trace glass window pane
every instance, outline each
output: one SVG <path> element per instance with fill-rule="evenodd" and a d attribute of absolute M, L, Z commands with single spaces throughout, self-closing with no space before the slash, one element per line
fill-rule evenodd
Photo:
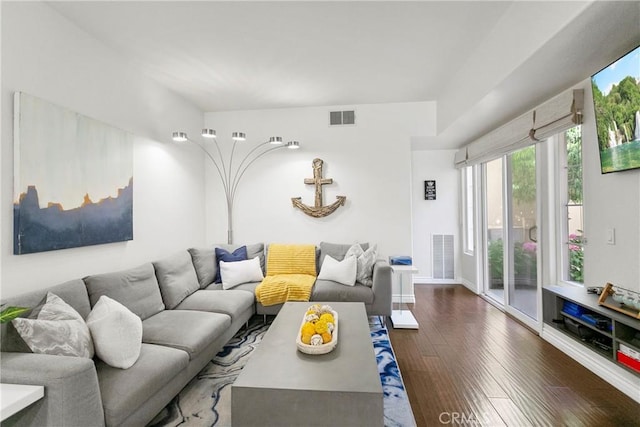
<path fill-rule="evenodd" d="M 509 261 L 508 277 L 509 285 L 509 305 L 533 319 L 537 319 L 537 247 L 538 237 L 537 216 L 536 147 L 532 145 L 517 151 L 507 157 L 510 174 L 509 189 L 509 203 L 510 220 L 508 230 L 508 237 L 509 247 L 507 252 Z"/>
<path fill-rule="evenodd" d="M 474 183 L 473 176 L 473 167 L 469 166 L 464 169 L 464 176 L 465 180 L 464 184 L 465 204 L 464 218 L 465 224 L 465 252 L 472 255 L 474 251 L 474 208 L 473 187 Z"/>
<path fill-rule="evenodd" d="M 567 181 L 566 210 L 567 214 L 567 250 L 563 251 L 566 260 L 561 264 L 567 266 L 563 276 L 571 281 L 583 283 L 583 237 L 584 232 L 583 219 L 583 178 L 582 155 L 582 144 L 581 127 L 577 126 L 565 132 L 565 137 Z"/>
<path fill-rule="evenodd" d="M 503 252 L 503 229 L 504 225 L 503 214 L 503 167 L 502 158 L 486 163 L 486 181 L 485 185 L 486 215 L 487 231 L 486 229 L 487 243 L 487 271 L 488 285 L 486 290 L 488 295 L 503 303 L 504 299 Z"/>

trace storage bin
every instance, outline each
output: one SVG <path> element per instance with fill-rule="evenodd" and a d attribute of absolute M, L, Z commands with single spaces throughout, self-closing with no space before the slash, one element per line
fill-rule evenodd
<path fill-rule="evenodd" d="M 580 319 L 590 324 L 599 329 L 607 331 L 612 331 L 612 325 L 611 320 L 607 318 L 598 314 L 592 313 L 586 313 L 579 316 Z"/>
<path fill-rule="evenodd" d="M 618 350 L 617 352 L 617 356 L 618 362 L 630 368 L 639 373 L 640 373 L 640 361 L 634 359 L 630 357 Z"/>
<path fill-rule="evenodd" d="M 640 361 L 640 352 L 637 351 L 622 343 L 620 343 L 619 346 L 619 351 L 628 356 L 638 361 Z"/>
<path fill-rule="evenodd" d="M 573 302 L 566 300 L 565 299 L 563 303 L 563 307 L 562 311 L 572 316 L 577 317 L 581 317 L 585 312 L 585 308 Z"/>
<path fill-rule="evenodd" d="M 584 341 L 592 337 L 594 333 L 590 329 L 583 325 L 577 322 L 570 318 L 564 317 L 564 324 L 566 329 Z"/>

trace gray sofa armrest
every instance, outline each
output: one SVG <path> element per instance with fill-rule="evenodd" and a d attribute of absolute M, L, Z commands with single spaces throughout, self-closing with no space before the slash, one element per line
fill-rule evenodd
<path fill-rule="evenodd" d="M 97 374 L 93 360 L 86 358 L 27 353 L 1 352 L 0 357 L 0 382 L 7 383 L 33 385 L 43 385 L 45 389 L 43 398 L 4 421 L 2 426 L 25 425 L 52 426 L 104 426 L 104 416 Z"/>
<path fill-rule="evenodd" d="M 369 315 L 391 316 L 392 308 L 392 280 L 391 267 L 387 261 L 380 259 L 375 262 L 373 273 L 373 282 L 372 289 L 374 293 L 374 301 L 368 311 Z"/>

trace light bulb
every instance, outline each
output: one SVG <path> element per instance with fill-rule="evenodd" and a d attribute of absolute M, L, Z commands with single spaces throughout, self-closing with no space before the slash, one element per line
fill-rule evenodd
<path fill-rule="evenodd" d="M 187 141 L 187 134 L 184 132 L 173 132 L 172 137 L 173 140 L 177 142 L 182 142 Z"/>
<path fill-rule="evenodd" d="M 246 134 L 242 132 L 233 132 L 232 135 L 232 139 L 235 141 L 245 141 L 246 139 Z"/>
<path fill-rule="evenodd" d="M 202 129 L 202 131 L 201 136 L 205 138 L 216 138 L 216 131 L 212 129 Z"/>

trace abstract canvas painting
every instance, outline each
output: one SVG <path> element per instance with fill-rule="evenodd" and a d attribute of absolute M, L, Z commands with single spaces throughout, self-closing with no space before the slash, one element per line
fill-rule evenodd
<path fill-rule="evenodd" d="M 127 132 L 22 92 L 15 92 L 14 101 L 14 254 L 24 254 L 92 245 L 133 240 L 133 136 Z"/>

